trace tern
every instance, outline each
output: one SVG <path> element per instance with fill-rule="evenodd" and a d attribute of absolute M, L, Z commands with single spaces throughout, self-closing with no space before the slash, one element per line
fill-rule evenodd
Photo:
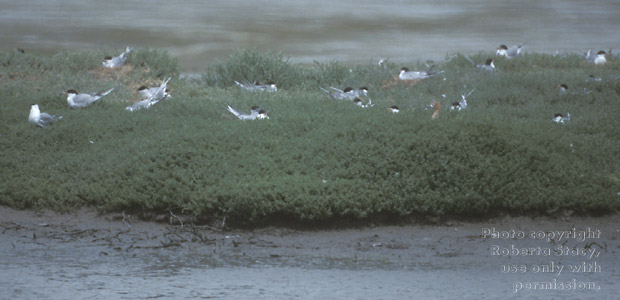
<path fill-rule="evenodd" d="M 331 91 L 330 91 L 321 87 L 320 88 L 321 90 L 325 92 L 332 98 L 340 100 L 352 100 L 357 97 L 351 92 L 353 89 L 349 87 L 345 88 L 344 90 L 340 90 L 335 88 L 331 88 L 335 90 Z"/>
<path fill-rule="evenodd" d="M 147 109 L 154 105 L 158 103 L 162 100 L 169 97 L 169 91 L 166 87 L 168 82 L 171 78 L 167 78 L 169 79 L 164 80 L 161 85 L 157 88 L 152 88 L 154 89 L 150 94 L 148 98 L 135 103 L 132 105 L 125 108 L 129 111 L 134 111 L 139 110 L 144 108 Z M 148 91 L 152 89 L 146 89 Z"/>
<path fill-rule="evenodd" d="M 276 92 L 277 88 L 276 84 L 272 81 L 267 82 L 267 84 L 261 84 L 258 82 L 250 83 L 250 82 L 246 80 L 242 83 L 238 82 L 239 81 L 234 81 L 238 86 L 246 90 L 251 91 L 259 91 Z"/>
<path fill-rule="evenodd" d="M 588 50 L 588 51 L 584 53 L 585 58 L 587 63 L 593 63 L 597 65 L 601 65 L 606 63 L 607 62 L 606 57 L 608 53 L 602 50 L 598 51 L 595 55 L 591 50 Z M 611 54 L 611 49 L 610 52 Z"/>
<path fill-rule="evenodd" d="M 144 99 L 149 99 L 152 95 L 156 94 L 160 87 L 156 87 L 148 88 L 148 87 L 144 85 L 139 87 L 138 92 L 144 101 Z M 166 97 L 170 97 L 170 90 L 166 88 L 164 91 L 163 96 Z"/>
<path fill-rule="evenodd" d="M 111 68 L 119 67 L 123 66 L 126 62 L 128 58 L 128 54 L 134 49 L 127 47 L 125 51 L 126 52 L 124 52 L 118 56 L 114 57 L 107 56 L 104 58 L 103 65 L 104 67 Z"/>
<path fill-rule="evenodd" d="M 563 124 L 566 122 L 570 121 L 570 113 L 567 113 L 567 117 L 565 117 L 560 113 L 556 113 L 553 118 L 552 121 L 557 123 L 561 123 Z"/>
<path fill-rule="evenodd" d="M 62 119 L 62 116 L 58 117 L 56 120 L 56 116 L 51 115 L 47 113 L 41 113 L 38 104 L 32 104 L 31 107 L 29 116 L 28 121 L 43 128 L 50 124 L 55 122 L 60 119 Z"/>
<path fill-rule="evenodd" d="M 353 89 L 350 87 L 348 87 L 343 90 L 338 89 L 334 87 L 329 87 L 333 90 L 342 93 L 350 94 L 349 97 L 353 97 L 355 98 L 359 97 L 364 96 L 368 97 L 368 88 L 366 87 L 361 87 L 358 89 Z"/>
<path fill-rule="evenodd" d="M 496 53 L 496 55 L 504 56 L 509 59 L 516 58 L 520 53 L 522 49 L 522 46 L 526 44 L 528 42 L 523 42 L 525 43 L 522 43 L 517 46 L 516 45 L 509 48 L 505 45 L 503 44 L 498 47 Z"/>
<path fill-rule="evenodd" d="M 465 58 L 469 61 L 475 66 L 479 69 L 480 69 L 484 71 L 493 71 L 495 70 L 494 59 L 490 58 L 486 60 L 485 64 L 482 65 L 478 64 L 477 64 L 472 60 L 469 57 L 465 56 Z"/>
<path fill-rule="evenodd" d="M 461 95 L 463 99 L 457 102 L 453 102 L 450 108 L 451 111 L 454 110 L 460 111 L 467 108 L 467 102 L 466 98 L 474 92 L 474 90 L 472 90 L 466 95 Z"/>
<path fill-rule="evenodd" d="M 277 92 L 277 87 L 274 81 L 268 81 L 267 84 L 261 85 L 257 84 L 256 87 L 257 88 L 261 91 L 273 92 Z"/>
<path fill-rule="evenodd" d="M 353 101 L 355 105 L 360 106 L 358 107 L 366 108 L 374 106 L 374 104 L 372 104 L 372 100 L 369 99 L 368 103 L 364 105 L 362 102 L 363 101 L 359 98 L 355 98 Z"/>
<path fill-rule="evenodd" d="M 567 92 L 568 88 L 566 84 L 560 84 L 556 86 L 559 90 L 560 95 L 565 95 Z"/>
<path fill-rule="evenodd" d="M 594 64 L 599 65 L 605 64 L 607 62 L 606 58 L 607 54 L 605 51 L 601 50 L 602 51 L 597 52 L 596 56 L 593 61 Z"/>
<path fill-rule="evenodd" d="M 400 110 L 398 106 L 394 105 L 386 109 L 390 112 L 393 113 L 399 113 Z"/>
<path fill-rule="evenodd" d="M 264 110 L 260 109 L 262 110 L 259 110 L 257 118 L 260 119 L 269 119 L 268 112 Z"/>
<path fill-rule="evenodd" d="M 560 95 L 564 95 L 568 94 L 568 85 L 563 83 L 556 86 L 559 90 Z M 592 90 L 588 90 L 585 88 L 584 88 L 582 93 L 578 92 L 575 91 L 570 93 L 570 95 L 586 95 L 592 93 Z"/>
<path fill-rule="evenodd" d="M 253 120 L 258 119 L 256 118 L 263 119 L 268 118 L 267 113 L 263 110 L 259 110 L 258 106 L 252 106 L 250 114 L 245 114 L 241 113 L 229 105 L 227 107 L 228 111 L 235 115 L 238 119 L 243 120 Z"/>
<path fill-rule="evenodd" d="M 593 54 L 590 48 L 586 53 L 582 52 L 584 55 L 587 63 L 594 63 L 594 59 L 595 60 L 597 55 Z"/>
<path fill-rule="evenodd" d="M 103 92 L 88 94 L 78 94 L 76 90 L 71 89 L 66 92 L 67 96 L 67 101 L 71 108 L 83 108 L 88 106 L 97 101 L 115 89 L 113 88 Z"/>
<path fill-rule="evenodd" d="M 424 71 L 409 71 L 409 69 L 405 67 L 402 68 L 399 74 L 399 79 L 402 80 L 419 80 L 429 78 L 435 76 L 435 75 L 443 73 L 443 71 L 441 71 L 433 72 L 432 70 L 434 66 L 431 66 L 428 70 Z"/>

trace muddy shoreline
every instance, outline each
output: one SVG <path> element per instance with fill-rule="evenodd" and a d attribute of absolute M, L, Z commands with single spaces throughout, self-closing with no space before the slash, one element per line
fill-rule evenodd
<path fill-rule="evenodd" d="M 620 229 L 619 216 L 550 218 L 506 217 L 483 222 L 468 222 L 454 221 L 435 226 L 421 225 L 384 226 L 321 230 L 300 230 L 271 227 L 249 230 L 223 230 L 206 226 L 181 225 L 177 217 L 167 219 L 174 225 L 139 220 L 132 216 L 120 214 L 99 214 L 91 209 L 82 209 L 72 213 L 62 214 L 49 211 L 22 211 L 0 206 L 0 264 L 5 271 L 0 278 L 11 287 L 7 294 L 9 298 L 63 299 L 68 294 L 49 291 L 48 286 L 64 276 L 71 279 L 62 283 L 84 288 L 77 296 L 99 299 L 122 298 L 131 299 L 160 297 L 215 298 L 232 298 L 251 299 L 250 295 L 266 299 L 317 298 L 347 299 L 358 298 L 408 299 L 421 290 L 432 287 L 432 298 L 494 299 L 501 294 L 508 299 L 545 299 L 557 297 L 576 299 L 595 295 L 602 299 L 611 299 L 617 289 L 617 282 L 620 277 Z M 573 274 L 504 274 L 499 268 L 506 264 L 524 265 L 541 264 L 551 261 L 565 265 L 595 261 L 603 268 L 601 272 L 584 272 Z M 589 228 L 601 231 L 599 238 L 581 240 L 556 237 L 550 240 L 482 237 L 483 229 L 492 229 L 500 231 L 567 231 Z M 569 249 L 595 249 L 601 255 L 593 259 L 570 256 L 553 257 L 512 255 L 504 256 L 492 255 L 491 248 L 510 249 L 511 245 L 518 247 L 565 247 Z M 515 282 L 550 279 L 595 282 L 599 288 L 594 291 L 513 291 Z M 208 276 L 210 284 L 189 294 L 185 287 L 200 276 Z M 318 294 L 307 294 L 303 287 L 320 286 Z M 153 280 L 155 290 L 149 288 L 145 280 Z M 332 280 L 341 280 L 350 287 L 342 287 Z M 167 287 L 167 292 L 154 292 L 162 285 Z M 221 290 L 220 286 L 232 284 L 233 288 Z M 90 281 L 97 283 L 98 288 L 88 287 Z M 134 288 L 119 288 L 135 284 Z M 452 286 L 459 289 L 441 289 Z"/>

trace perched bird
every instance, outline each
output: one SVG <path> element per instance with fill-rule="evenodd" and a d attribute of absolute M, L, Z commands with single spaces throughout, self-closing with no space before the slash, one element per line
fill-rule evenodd
<path fill-rule="evenodd" d="M 134 111 L 139 110 L 144 108 L 147 109 L 154 105 L 158 103 L 162 100 L 169 97 L 169 91 L 166 87 L 168 82 L 171 78 L 167 78 L 169 79 L 164 80 L 161 85 L 157 88 L 151 88 L 154 90 L 146 89 L 149 92 L 150 96 L 145 99 L 135 103 L 130 106 L 126 107 L 126 110 L 130 111 Z M 141 91 L 146 91 L 144 89 Z"/>
<path fill-rule="evenodd" d="M 263 119 L 267 118 L 268 120 L 267 112 L 263 110 L 259 110 L 259 106 L 252 106 L 250 114 L 245 114 L 241 113 L 235 109 L 230 106 L 227 106 L 228 111 L 235 115 L 238 119 L 243 120 L 254 120 L 258 118 Z"/>
<path fill-rule="evenodd" d="M 83 108 L 88 106 L 97 101 L 115 89 L 113 88 L 103 92 L 88 94 L 78 94 L 76 90 L 71 89 L 66 92 L 67 96 L 67 101 L 71 108 Z"/>
<path fill-rule="evenodd" d="M 262 109 L 258 111 L 258 115 L 257 118 L 260 119 L 269 119 L 268 112 L 264 110 L 262 110 Z"/>
<path fill-rule="evenodd" d="M 250 83 L 250 82 L 246 80 L 242 83 L 238 82 L 239 81 L 234 81 L 238 86 L 246 90 L 251 91 L 259 91 L 276 92 L 277 90 L 276 84 L 272 81 L 270 81 L 266 84 L 261 84 L 258 82 Z"/>
<path fill-rule="evenodd" d="M 592 52 L 590 48 L 587 52 L 582 52 L 584 55 L 587 63 L 594 63 L 594 59 L 595 60 L 597 55 L 593 53 Z"/>
<path fill-rule="evenodd" d="M 479 69 L 480 69 L 484 71 L 493 71 L 495 70 L 494 59 L 490 58 L 486 60 L 485 64 L 482 65 L 478 64 L 477 64 L 472 60 L 469 57 L 465 56 L 465 58 L 469 61 L 475 66 Z"/>
<path fill-rule="evenodd" d="M 398 106 L 394 105 L 390 107 L 387 110 L 392 113 L 398 113 L 400 110 Z"/>
<path fill-rule="evenodd" d="M 362 96 L 368 96 L 368 88 L 366 87 L 360 87 L 359 89 L 353 90 L 352 91 L 357 97 Z"/>
<path fill-rule="evenodd" d="M 467 102 L 466 98 L 473 93 L 474 90 L 472 90 L 466 95 L 461 95 L 463 99 L 457 102 L 453 102 L 450 109 L 451 111 L 454 110 L 460 111 L 467 108 Z"/>
<path fill-rule="evenodd" d="M 560 95 L 564 95 L 569 94 L 568 92 L 568 88 L 567 84 L 561 83 L 563 84 L 559 84 L 556 86 L 559 90 Z M 584 87 L 582 92 L 579 92 L 575 91 L 570 93 L 570 95 L 586 95 L 592 93 L 592 90 L 588 90 L 585 88 Z"/>
<path fill-rule="evenodd" d="M 152 98 L 149 98 L 142 100 L 135 103 L 125 108 L 125 110 L 132 111 L 130 112 L 136 111 L 142 109 L 147 109 L 154 105 L 158 103 L 161 99 L 153 101 L 153 99 Z"/>
<path fill-rule="evenodd" d="M 559 90 L 560 95 L 565 95 L 567 93 L 568 87 L 566 84 L 559 84 L 556 86 Z"/>
<path fill-rule="evenodd" d="M 31 107 L 29 116 L 28 120 L 31 124 L 32 123 L 41 127 L 45 127 L 50 124 L 57 121 L 56 116 L 51 115 L 47 113 L 41 113 L 38 104 L 32 104 Z M 62 115 L 58 119 L 62 119 Z"/>
<path fill-rule="evenodd" d="M 333 91 L 330 91 L 321 87 L 320 88 L 321 90 L 325 92 L 332 98 L 340 100 L 352 100 L 356 98 L 355 95 L 350 91 L 354 90 L 350 87 L 345 88 L 344 90 L 340 90 L 332 87 Z"/>
<path fill-rule="evenodd" d="M 441 109 L 441 103 L 435 100 L 434 99 L 432 105 L 434 112 L 432 116 L 432 119 L 437 119 L 439 116 Z"/>
<path fill-rule="evenodd" d="M 601 50 L 599 51 L 595 54 L 590 50 L 589 50 L 585 53 L 585 58 L 587 63 L 593 63 L 597 65 L 601 65 L 606 63 L 607 62 L 606 58 L 607 54 L 605 51 Z"/>
<path fill-rule="evenodd" d="M 506 45 L 503 44 L 501 45 L 497 48 L 496 55 L 502 56 L 506 56 L 507 51 L 508 49 Z"/>
<path fill-rule="evenodd" d="M 118 56 L 114 57 L 107 56 L 104 58 L 103 65 L 104 67 L 111 68 L 119 67 L 123 66 L 126 62 L 128 58 L 128 54 L 134 49 L 127 47 L 125 51 L 126 52 L 124 52 Z"/>
<path fill-rule="evenodd" d="M 567 117 L 565 117 L 560 113 L 556 113 L 553 118 L 552 121 L 557 122 L 555 123 L 560 123 L 564 124 L 566 122 L 570 121 L 570 113 L 567 113 Z"/>
<path fill-rule="evenodd" d="M 605 51 L 602 50 L 597 53 L 595 58 L 594 59 L 594 64 L 599 65 L 605 64 L 607 62 L 606 58 L 607 54 Z"/>
<path fill-rule="evenodd" d="M 371 107 L 375 105 L 373 103 L 372 105 L 372 101 L 373 100 L 369 99 L 368 103 L 364 105 L 362 102 L 363 101 L 359 98 L 355 98 L 353 101 L 354 104 L 360 107 L 365 108 Z"/>
<path fill-rule="evenodd" d="M 522 43 L 517 46 L 516 45 L 511 47 L 512 48 L 507 48 L 507 46 L 503 44 L 498 47 L 496 53 L 496 55 L 504 56 L 509 59 L 516 58 L 520 53 L 522 49 L 522 47 L 527 42 L 523 42 L 525 43 Z"/>
<path fill-rule="evenodd" d="M 358 89 L 354 89 L 350 87 L 347 87 L 343 90 L 338 89 L 334 87 L 329 87 L 333 90 L 341 93 L 348 94 L 350 94 L 346 96 L 358 98 L 356 97 L 367 96 L 368 98 L 368 88 L 366 87 L 361 87 Z"/>
<path fill-rule="evenodd" d="M 443 71 L 439 71 L 433 72 L 432 70 L 434 66 L 431 66 L 428 70 L 424 71 L 409 71 L 409 69 L 405 67 L 402 68 L 399 74 L 399 79 L 402 80 L 419 80 L 429 78 L 435 76 L 435 75 L 443 73 Z"/>
<path fill-rule="evenodd" d="M 152 95 L 156 94 L 160 87 L 156 87 L 148 88 L 147 86 L 143 85 L 138 88 L 138 92 L 143 100 L 146 99 L 150 98 Z M 163 94 L 164 97 L 170 97 L 170 90 L 167 88 L 165 88 Z"/>
<path fill-rule="evenodd" d="M 277 90 L 277 87 L 274 81 L 268 81 L 267 84 L 261 85 L 257 84 L 256 87 L 257 88 L 261 91 L 274 92 L 278 91 Z"/>

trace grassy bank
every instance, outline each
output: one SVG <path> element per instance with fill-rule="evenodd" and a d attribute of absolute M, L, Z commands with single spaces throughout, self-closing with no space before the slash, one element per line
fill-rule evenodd
<path fill-rule="evenodd" d="M 18 208 L 50 207 L 61 211 L 87 205 L 109 210 L 186 213 L 203 220 L 225 220 L 232 225 L 253 226 L 286 222 L 313 223 L 346 220 L 362 221 L 377 218 L 423 217 L 433 220 L 446 216 L 493 216 L 500 212 L 519 214 L 554 214 L 566 210 L 582 213 L 612 212 L 620 209 L 620 118 L 620 64 L 615 57 L 605 66 L 588 65 L 581 56 L 554 57 L 542 54 L 529 54 L 514 60 L 496 58 L 497 72 L 481 73 L 462 56 L 449 57 L 435 67 L 445 73 L 410 85 L 394 79 L 402 65 L 373 63 L 351 66 L 336 62 L 302 66 L 288 62 L 284 54 L 241 50 L 207 67 L 201 80 L 179 80 L 177 62 L 162 51 L 145 49 L 132 52 L 127 66 L 116 70 L 101 69 L 101 57 L 112 53 L 60 53 L 52 57 L 30 53 L 7 52 L 0 55 L 0 94 L 3 100 L 0 112 L 0 204 Z M 123 109 L 138 98 L 135 89 L 143 84 L 156 84 L 169 75 L 175 77 L 169 84 L 173 97 L 146 111 L 128 112 Z M 368 87 L 375 106 L 364 110 L 347 101 L 332 100 L 318 88 L 332 86 Z M 71 88 L 90 93 L 115 87 L 115 91 L 87 109 L 71 110 L 61 92 Z M 63 116 L 62 120 L 47 128 L 39 128 L 27 122 L 30 105 L 36 103 L 46 112 Z M 270 111 L 270 120 L 241 122 L 224 109 L 228 104 L 246 113 L 253 104 Z M 251 93 L 234 86 L 233 80 L 276 81 L 278 93 Z M 474 88 L 466 111 L 450 112 L 449 105 Z M 431 120 L 432 111 L 422 109 L 434 99 L 440 101 L 444 107 L 438 120 Z M 571 113 L 571 121 L 563 125 L 550 121 L 555 113 Z M 570 93 L 561 96 L 555 85 L 567 83 Z M 482 63 L 492 53 L 480 53 L 470 58 Z M 393 115 L 385 110 L 392 105 L 398 105 L 402 112 Z M 410 70 L 427 68 L 414 62 L 406 65 Z M 589 75 L 603 78 L 600 82 L 588 81 Z"/>

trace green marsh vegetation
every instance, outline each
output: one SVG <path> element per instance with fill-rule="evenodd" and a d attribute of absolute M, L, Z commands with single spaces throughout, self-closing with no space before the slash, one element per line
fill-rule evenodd
<path fill-rule="evenodd" d="M 534 215 L 555 215 L 570 211 L 580 214 L 616 213 L 620 207 L 620 104 L 620 64 L 615 56 L 604 66 L 589 65 L 580 55 L 555 56 L 531 53 L 510 61 L 496 56 L 497 72 L 481 72 L 460 55 L 448 56 L 435 67 L 445 73 L 433 78 L 407 84 L 394 79 L 403 65 L 414 71 L 428 68 L 419 62 L 354 65 L 331 62 L 304 66 L 289 62 L 284 53 L 237 49 L 228 59 L 208 65 L 201 79 L 181 80 L 176 60 L 163 51 L 145 49 L 132 52 L 127 66 L 116 70 L 102 69 L 100 59 L 111 52 L 60 53 L 54 56 L 13 52 L 0 54 L 0 167 L 0 204 L 17 208 L 69 210 L 87 205 L 107 211 L 182 213 L 203 221 L 225 221 L 232 226 L 260 226 L 272 224 L 327 224 L 340 221 L 362 223 L 377 220 L 413 220 L 436 221 L 446 217 L 493 217 L 499 214 Z M 148 110 L 128 112 L 123 109 L 137 99 L 136 88 L 143 84 L 156 85 L 169 75 L 172 97 Z M 368 86 L 375 107 L 360 108 L 347 101 L 334 100 L 318 89 Z M 62 92 L 72 88 L 82 92 L 98 92 L 114 87 L 115 91 L 87 109 L 71 110 Z M 64 116 L 62 120 L 47 128 L 39 128 L 27 122 L 30 105 L 38 103 L 43 112 Z M 247 113 L 253 104 L 269 111 L 270 120 L 241 122 L 226 110 L 227 104 Z M 232 82 L 244 80 L 276 81 L 278 93 L 251 93 L 238 88 Z M 450 112 L 449 105 L 474 88 L 465 111 Z M 438 120 L 431 120 L 432 110 L 423 110 L 433 99 L 442 103 L 442 112 Z M 554 113 L 572 114 L 567 125 L 551 122 Z M 470 57 L 480 64 L 493 54 L 481 52 Z M 561 83 L 569 85 L 569 93 L 561 96 L 556 86 Z M 385 108 L 398 104 L 401 113 L 391 114 Z M 589 75 L 602 78 L 600 82 L 588 81 Z"/>

